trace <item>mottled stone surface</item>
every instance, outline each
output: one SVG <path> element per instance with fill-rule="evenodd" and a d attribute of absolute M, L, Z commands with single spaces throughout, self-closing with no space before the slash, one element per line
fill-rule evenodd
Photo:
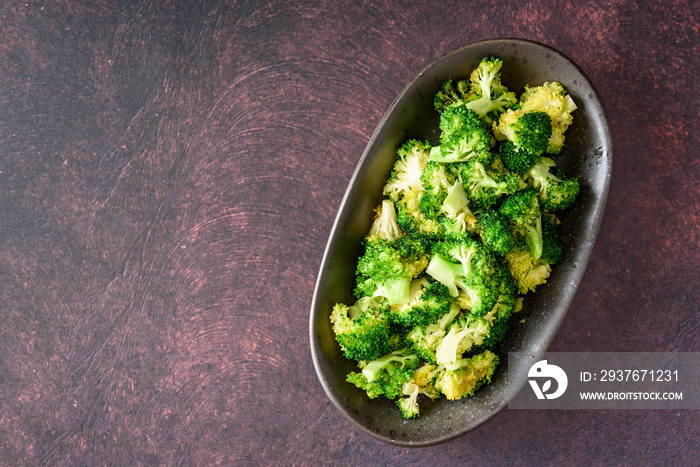
<path fill-rule="evenodd" d="M 615 140 L 613 179 L 606 214 L 585 278 L 551 349 L 557 351 L 699 351 L 699 247 L 698 8 L 693 1 L 475 2 L 444 1 L 436 5 L 388 2 L 131 1 L 4 2 L 0 7 L 0 463 L 6 465 L 229 465 L 342 463 L 431 464 L 646 464 L 685 465 L 697 462 L 699 427 L 697 411 L 503 411 L 480 429 L 446 445 L 416 451 L 389 447 L 356 431 L 329 402 L 314 374 L 308 346 L 308 313 L 315 278 L 327 236 L 350 175 L 377 123 L 398 92 L 428 61 L 471 41 L 495 37 L 521 37 L 548 43 L 573 58 L 592 79 L 605 102 Z"/>

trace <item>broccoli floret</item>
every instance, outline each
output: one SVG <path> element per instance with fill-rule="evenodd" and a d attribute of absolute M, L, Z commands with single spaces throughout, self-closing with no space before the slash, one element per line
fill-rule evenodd
<path fill-rule="evenodd" d="M 377 238 L 365 238 L 365 253 L 359 258 L 356 271 L 356 286 L 355 293 L 357 297 L 380 295 L 387 298 L 390 305 L 407 302 L 409 298 L 409 282 L 425 270 L 428 260 L 424 244 L 419 241 L 403 234 L 392 242 Z"/>
<path fill-rule="evenodd" d="M 448 80 L 443 82 L 439 90 L 435 93 L 434 100 L 434 107 L 437 112 L 441 113 L 449 107 L 456 105 L 464 105 L 464 100 L 467 94 L 471 92 L 469 80 L 460 80 L 455 83 L 451 80 Z"/>
<path fill-rule="evenodd" d="M 452 298 L 447 288 L 438 282 L 431 282 L 426 278 L 422 278 L 411 281 L 409 290 L 410 298 L 407 303 L 391 306 L 389 313 L 389 320 L 394 323 L 407 328 L 436 322 L 439 318 L 449 312 L 452 301 Z"/>
<path fill-rule="evenodd" d="M 386 317 L 389 307 L 381 297 L 359 299 L 354 306 L 349 306 L 339 303 L 333 307 L 330 318 L 336 338 L 345 356 L 354 360 L 372 360 L 386 354 L 390 351 L 389 336 L 389 323 Z"/>
<path fill-rule="evenodd" d="M 487 132 L 477 131 L 472 133 L 464 135 L 454 135 L 452 138 L 438 146 L 433 147 L 430 153 L 430 159 L 439 162 L 444 163 L 467 162 L 465 161 L 475 160 L 487 165 L 490 164 L 494 157 L 491 152 L 490 137 Z"/>
<path fill-rule="evenodd" d="M 420 392 L 419 386 L 411 382 L 403 383 L 402 390 L 402 395 L 403 395 L 408 397 L 402 397 L 397 400 L 397 405 L 405 419 L 409 419 L 418 417 L 420 411 L 417 399 Z"/>
<path fill-rule="evenodd" d="M 492 209 L 488 209 L 477 216 L 477 225 L 476 230 L 485 245 L 494 252 L 499 255 L 503 256 L 509 252 L 513 247 L 515 242 L 506 218 L 498 212 Z"/>
<path fill-rule="evenodd" d="M 550 154 L 559 154 L 563 148 L 564 142 L 564 133 L 571 124 L 573 120 L 572 112 L 578 108 L 563 86 L 557 82 L 547 82 L 540 86 L 525 86 L 525 91 L 521 94 L 519 106 L 523 112 L 532 111 L 539 111 L 547 113 L 550 116 L 552 124 L 552 132 L 546 152 Z"/>
<path fill-rule="evenodd" d="M 492 253 L 479 242 L 466 236 L 449 239 L 434 245 L 433 250 L 434 254 L 431 258 L 425 273 L 449 288 L 451 294 L 462 308 L 468 308 L 472 314 L 479 316 L 488 312 L 496 302 L 498 285 L 495 281 L 496 261 Z"/>
<path fill-rule="evenodd" d="M 512 173 L 493 170 L 477 161 L 471 161 L 459 165 L 460 174 L 471 206 L 477 209 L 485 209 L 491 207 L 498 201 L 501 196 L 514 193 L 520 188 L 520 180 L 518 176 Z"/>
<path fill-rule="evenodd" d="M 556 264 L 562 261 L 564 256 L 563 249 L 558 230 L 557 220 L 552 216 L 543 216 L 542 222 L 543 238 L 543 251 L 541 257 L 542 260 L 552 265 Z"/>
<path fill-rule="evenodd" d="M 378 206 L 375 210 L 375 216 L 367 238 L 388 240 L 389 242 L 394 240 L 403 234 L 398 224 L 397 220 L 396 211 L 393 202 L 389 200 L 383 200 L 381 205 Z"/>
<path fill-rule="evenodd" d="M 416 418 L 420 413 L 418 401 L 418 396 L 422 394 L 432 399 L 439 397 L 440 393 L 435 387 L 434 383 L 438 372 L 436 366 L 431 364 L 424 364 L 415 371 L 410 381 L 404 384 L 402 388 L 402 394 L 407 397 L 398 398 L 397 404 L 405 419 Z"/>
<path fill-rule="evenodd" d="M 434 219 L 429 219 L 420 209 L 420 201 L 424 193 L 423 189 L 406 192 L 395 204 L 397 211 L 397 221 L 402 231 L 412 238 L 418 238 L 433 239 L 431 241 L 440 236 L 442 228 L 439 221 Z"/>
<path fill-rule="evenodd" d="M 509 224 L 517 242 L 519 239 L 523 239 L 526 243 L 533 258 L 538 260 L 542 253 L 542 240 L 541 211 L 539 203 L 537 191 L 531 188 L 527 188 L 513 194 L 505 199 L 497 211 L 509 220 Z"/>
<path fill-rule="evenodd" d="M 491 121 L 500 113 L 511 107 L 517 103 L 517 98 L 515 93 L 509 91 L 500 81 L 500 73 L 503 63 L 501 59 L 496 57 L 486 57 L 480 61 L 476 69 L 473 70 L 470 76 L 470 85 L 473 92 L 466 97 L 467 102 L 466 107 L 474 111 L 487 122 Z"/>
<path fill-rule="evenodd" d="M 448 369 L 444 367 L 439 367 L 438 374 L 435 379 L 435 386 L 448 400 L 454 400 L 473 395 L 477 389 L 483 385 L 489 383 L 499 362 L 499 358 L 491 351 L 486 351 L 471 358 L 461 359 L 454 369 Z"/>
<path fill-rule="evenodd" d="M 442 365 L 449 369 L 454 369 L 463 354 L 473 346 L 481 344 L 490 331 L 490 325 L 485 319 L 466 314 L 453 322 L 447 333 L 442 339 L 436 351 L 436 360 L 437 364 Z"/>
<path fill-rule="evenodd" d="M 482 130 L 486 132 L 487 128 L 477 113 L 463 106 L 451 106 L 441 113 L 439 122 L 440 136 L 440 141 L 444 143 L 450 141 L 454 135 L 461 137 L 476 130 Z"/>
<path fill-rule="evenodd" d="M 408 332 L 406 338 L 413 353 L 417 354 L 422 360 L 432 363 L 436 363 L 436 350 L 445 334 L 447 328 L 460 313 L 460 307 L 454 303 L 452 303 L 448 312 L 443 315 L 437 322 L 416 326 Z"/>
<path fill-rule="evenodd" d="M 494 131 L 499 139 L 505 138 L 513 143 L 516 151 L 524 150 L 526 154 L 531 153 L 539 156 L 547 149 L 552 132 L 551 118 L 545 112 L 535 111 L 525 111 L 520 109 L 516 110 L 509 110 L 500 116 L 498 124 L 494 126 Z"/>
<path fill-rule="evenodd" d="M 430 142 L 410 139 L 397 149 L 397 157 L 392 171 L 383 190 L 384 194 L 390 198 L 394 203 L 398 202 L 401 197 L 412 191 L 418 191 L 422 190 L 420 179 L 422 173 L 427 163 L 431 147 Z"/>
<path fill-rule="evenodd" d="M 540 155 L 526 149 L 517 147 L 511 140 L 505 140 L 500 145 L 499 149 L 500 157 L 507 169 L 516 174 L 523 175 L 539 161 Z"/>
<path fill-rule="evenodd" d="M 404 348 L 390 353 L 369 362 L 364 361 L 358 364 L 362 371 L 348 374 L 346 380 L 367 392 L 369 398 L 375 398 L 382 395 L 390 399 L 395 399 L 402 395 L 403 384 L 409 381 L 420 364 L 419 358 L 415 355 L 410 353 L 408 349 Z"/>
<path fill-rule="evenodd" d="M 480 353 L 486 350 L 494 350 L 497 344 L 503 340 L 507 334 L 509 319 L 515 310 L 518 292 L 515 283 L 507 266 L 505 263 L 499 263 L 498 268 L 498 276 L 500 281 L 499 296 L 496 304 L 490 312 L 484 315 L 483 319 L 489 323 L 490 329 L 482 343 L 471 348 L 468 352 L 474 354 Z"/>
<path fill-rule="evenodd" d="M 534 291 L 539 286 L 545 284 L 551 273 L 551 268 L 550 264 L 541 258 L 535 259 L 531 254 L 528 246 L 523 243 L 519 244 L 505 256 L 506 263 L 515 283 L 519 293 L 524 294 Z"/>
<path fill-rule="evenodd" d="M 455 177 L 453 173 L 447 169 L 446 165 L 433 161 L 429 161 L 424 170 L 421 177 L 421 181 L 424 191 L 420 199 L 419 206 L 420 211 L 429 219 L 436 219 L 440 213 L 441 207 L 448 195 L 455 182 Z"/>
<path fill-rule="evenodd" d="M 580 185 L 577 177 L 569 178 L 561 169 L 557 169 L 553 160 L 546 157 L 541 157 L 536 165 L 535 165 L 524 175 L 524 179 L 538 190 L 541 206 L 543 211 L 553 211 L 565 209 L 569 207 L 575 202 L 580 190 Z M 554 173 L 551 172 L 554 167 L 556 169 Z"/>

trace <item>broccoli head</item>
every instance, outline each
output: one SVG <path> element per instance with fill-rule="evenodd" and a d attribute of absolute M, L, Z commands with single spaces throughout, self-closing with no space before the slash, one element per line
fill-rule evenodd
<path fill-rule="evenodd" d="M 507 169 L 516 174 L 523 175 L 539 161 L 540 155 L 529 150 L 516 146 L 511 140 L 505 140 L 500 144 L 499 151 L 500 157 Z"/>
<path fill-rule="evenodd" d="M 434 94 L 434 107 L 437 112 L 441 113 L 448 108 L 454 106 L 463 105 L 466 95 L 471 92 L 470 88 L 470 84 L 468 80 L 460 80 L 455 83 L 451 79 L 442 83 L 441 88 Z"/>
<path fill-rule="evenodd" d="M 564 133 L 573 121 L 572 113 L 577 107 L 573 100 L 563 86 L 557 82 L 546 82 L 540 86 L 525 86 L 525 91 L 521 94 L 519 105 L 523 112 L 532 111 L 537 111 L 544 112 L 550 116 L 552 125 L 552 132 L 546 152 L 550 154 L 559 154 L 563 148 L 564 142 Z"/>
<path fill-rule="evenodd" d="M 389 335 L 389 323 L 386 317 L 389 308 L 385 300 L 380 297 L 367 298 L 357 300 L 355 305 L 349 307 L 344 304 L 337 304 L 333 307 L 330 318 L 336 338 L 346 357 L 357 361 L 364 360 L 372 360 L 390 352 Z"/>
<path fill-rule="evenodd" d="M 506 263 L 515 283 L 519 293 L 524 294 L 534 291 L 539 286 L 545 284 L 551 273 L 551 267 L 549 263 L 541 258 L 534 258 L 531 253 L 527 245 L 521 243 L 505 256 Z"/>
<path fill-rule="evenodd" d="M 356 272 L 356 286 L 355 293 L 357 297 L 380 295 L 387 298 L 390 305 L 407 302 L 409 298 L 409 289 L 410 281 L 425 270 L 428 260 L 425 244 L 418 240 L 405 235 L 403 235 L 390 242 L 379 238 L 368 237 L 365 241 L 365 251 L 358 261 Z"/>
<path fill-rule="evenodd" d="M 450 310 L 452 299 L 448 289 L 444 285 L 437 282 L 431 282 L 426 278 L 421 278 L 411 281 L 409 291 L 410 298 L 407 303 L 394 305 L 390 307 L 388 317 L 391 322 L 406 328 L 429 324 L 437 321 Z"/>
<path fill-rule="evenodd" d="M 503 140 L 504 138 L 512 142 L 517 152 L 524 150 L 526 154 L 531 153 L 540 155 L 547 150 L 550 138 L 552 134 L 552 126 L 551 119 L 547 113 L 539 111 L 525 111 L 521 109 L 513 110 L 511 109 L 501 115 L 497 124 L 494 122 L 494 132 L 497 138 Z"/>
<path fill-rule="evenodd" d="M 501 82 L 500 77 L 503 63 L 501 59 L 496 57 L 486 57 L 481 60 L 478 65 L 472 72 L 470 76 L 470 84 L 472 93 L 466 96 L 466 107 L 474 111 L 487 122 L 491 121 L 500 113 L 511 107 L 517 103 L 517 98 L 515 94 L 507 89 Z"/>
<path fill-rule="evenodd" d="M 372 225 L 368 234 L 368 238 L 386 240 L 391 242 L 403 234 L 398 224 L 396 212 L 393 202 L 390 200 L 383 200 L 381 204 L 375 210 L 375 216 Z"/>
<path fill-rule="evenodd" d="M 543 211 L 553 211 L 565 209 L 573 205 L 580 191 L 580 184 L 577 177 L 568 177 L 561 169 L 557 169 L 553 160 L 546 157 L 541 157 L 538 162 L 524 175 L 524 179 L 539 192 L 540 203 Z"/>
<path fill-rule="evenodd" d="M 477 209 L 485 209 L 494 205 L 502 195 L 509 195 L 516 192 L 520 187 L 520 180 L 517 175 L 506 171 L 493 170 L 492 168 L 477 161 L 472 161 L 458 165 L 461 177 L 470 205 Z"/>
<path fill-rule="evenodd" d="M 450 107 L 441 114 L 440 124 L 441 132 L 440 140 L 441 144 L 432 148 L 430 152 L 429 159 L 433 161 L 444 163 L 462 162 L 474 159 L 489 163 L 493 158 L 491 152 L 491 137 L 485 125 L 475 112 L 464 107 Z"/>
<path fill-rule="evenodd" d="M 420 363 L 419 357 L 410 353 L 408 349 L 404 348 L 392 352 L 371 361 L 363 361 L 358 364 L 362 372 L 352 372 L 348 374 L 346 380 L 367 392 L 369 398 L 384 396 L 390 399 L 395 399 L 403 394 L 403 384 L 411 380 Z"/>
<path fill-rule="evenodd" d="M 454 400 L 473 395 L 478 388 L 490 382 L 492 377 L 499 362 L 499 358 L 492 352 L 488 350 L 471 358 L 461 359 L 454 369 L 448 369 L 444 367 L 438 367 L 438 373 L 435 379 L 435 387 L 449 400 Z"/>
<path fill-rule="evenodd" d="M 384 187 L 383 193 L 390 198 L 394 203 L 398 202 L 400 198 L 410 192 L 414 192 L 422 190 L 420 179 L 422 173 L 427 163 L 431 148 L 430 142 L 410 139 L 397 149 L 397 157 L 390 175 Z"/>
<path fill-rule="evenodd" d="M 488 209 L 477 216 L 477 225 L 476 230 L 485 245 L 492 251 L 501 256 L 506 254 L 514 247 L 514 240 L 507 219 L 497 211 L 492 209 Z"/>
<path fill-rule="evenodd" d="M 511 230 L 515 236 L 516 242 L 521 239 L 525 241 L 533 258 L 538 259 L 542 253 L 542 240 L 541 211 L 537 191 L 531 188 L 526 188 L 515 193 L 505 199 L 497 211 L 508 219 Z"/>

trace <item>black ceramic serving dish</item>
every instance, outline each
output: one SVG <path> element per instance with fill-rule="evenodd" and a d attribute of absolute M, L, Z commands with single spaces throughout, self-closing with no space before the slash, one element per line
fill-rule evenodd
<path fill-rule="evenodd" d="M 333 404 L 361 430 L 385 442 L 403 446 L 426 446 L 441 443 L 462 435 L 482 424 L 506 406 L 525 383 L 529 367 L 544 353 L 563 319 L 581 281 L 600 225 L 611 175 L 612 157 L 612 139 L 602 103 L 592 84 L 581 69 L 563 54 L 546 45 L 520 39 L 497 39 L 473 43 L 446 54 L 423 69 L 396 98 L 379 124 L 360 159 L 343 199 L 327 244 L 317 281 L 310 314 L 310 336 L 312 356 L 319 379 Z M 580 175 L 581 193 L 575 206 L 561 213 L 562 237 L 566 250 L 566 260 L 555 266 L 549 281 L 524 299 L 524 308 L 513 321 L 507 339 L 497 351 L 502 361 L 490 384 L 479 390 L 475 396 L 456 401 L 420 399 L 421 415 L 418 419 L 404 420 L 394 402 L 382 398 L 370 400 L 364 392 L 345 381 L 346 374 L 357 369 L 355 363 L 345 358 L 334 338 L 329 318 L 332 307 L 337 302 L 354 303 L 353 290 L 357 259 L 363 251 L 361 241 L 370 228 L 375 208 L 383 199 L 382 188 L 394 164 L 396 148 L 409 137 L 438 143 L 438 116 L 433 107 L 433 95 L 446 79 L 466 79 L 482 57 L 497 56 L 504 60 L 501 81 L 519 96 L 525 84 L 538 85 L 546 81 L 560 81 L 579 107 L 574 113 L 574 124 L 567 130 L 564 151 L 553 158 L 567 173 Z M 524 352 L 532 356 L 531 360 L 519 360 L 516 368 L 508 369 L 508 352 Z"/>

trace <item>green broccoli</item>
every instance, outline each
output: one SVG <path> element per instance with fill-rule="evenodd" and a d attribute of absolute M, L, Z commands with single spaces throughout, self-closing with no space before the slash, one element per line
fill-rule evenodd
<path fill-rule="evenodd" d="M 498 268 L 498 276 L 500 280 L 499 292 L 499 296 L 496 304 L 490 312 L 482 317 L 489 323 L 490 328 L 488 333 L 484 338 L 481 344 L 477 345 L 469 349 L 468 353 L 476 354 L 488 350 L 494 350 L 497 344 L 501 342 L 505 337 L 508 329 L 509 319 L 515 310 L 518 292 L 515 283 L 507 266 L 505 263 L 499 263 Z"/>
<path fill-rule="evenodd" d="M 551 273 L 551 266 L 548 262 L 541 258 L 534 258 L 531 253 L 530 248 L 523 242 L 518 243 L 504 258 L 518 290 L 519 294 L 524 294 L 535 291 L 538 286 L 545 284 Z"/>
<path fill-rule="evenodd" d="M 562 261 L 564 256 L 563 249 L 558 230 L 558 221 L 554 216 L 548 215 L 543 217 L 542 222 L 543 244 L 543 251 L 541 257 L 542 260 L 552 265 L 556 264 Z"/>
<path fill-rule="evenodd" d="M 356 283 L 355 296 L 360 297 L 378 295 L 386 297 L 390 305 L 407 302 L 409 298 L 409 289 L 410 281 L 424 271 L 428 262 L 428 257 L 423 243 L 406 235 L 403 235 L 390 242 L 376 237 L 368 237 L 365 241 L 365 253 L 359 258 L 356 271 Z"/>
<path fill-rule="evenodd" d="M 517 147 L 511 140 L 504 140 L 499 147 L 499 154 L 506 168 L 510 171 L 518 175 L 523 175 L 539 161 L 541 155 L 521 147 Z"/>
<path fill-rule="evenodd" d="M 501 139 L 505 138 L 513 143 L 515 151 L 519 151 L 523 150 L 527 153 L 531 153 L 539 156 L 547 150 L 552 131 L 552 126 L 551 119 L 547 113 L 539 111 L 527 111 L 519 110 L 509 110 L 500 116 L 497 126 L 495 126 L 494 131 Z"/>
<path fill-rule="evenodd" d="M 349 307 L 341 303 L 334 305 L 330 318 L 336 338 L 346 357 L 355 360 L 372 360 L 390 352 L 389 335 L 389 323 L 387 319 L 388 306 L 385 300 L 379 297 L 359 299 L 354 305 Z"/>
<path fill-rule="evenodd" d="M 455 183 L 455 176 L 445 165 L 434 161 L 429 161 L 426 166 L 421 176 L 421 182 L 424 191 L 419 202 L 419 210 L 429 219 L 436 219 L 441 210 L 442 205 Z"/>
<path fill-rule="evenodd" d="M 513 247 L 515 242 L 506 218 L 496 210 L 489 209 L 477 215 L 477 225 L 476 230 L 485 246 L 498 255 L 503 256 L 507 254 Z"/>
<path fill-rule="evenodd" d="M 347 376 L 346 380 L 361 389 L 365 390 L 370 398 L 375 398 L 379 396 L 384 396 L 390 399 L 395 399 L 403 394 L 402 390 L 404 383 L 410 381 L 415 371 L 420 365 L 420 359 L 415 355 L 410 353 L 408 349 L 404 348 L 387 354 L 371 361 L 363 361 L 359 363 L 362 372 L 352 372 Z"/>
<path fill-rule="evenodd" d="M 539 203 L 537 191 L 531 188 L 527 188 L 513 194 L 505 199 L 499 208 L 498 212 L 508 219 L 511 229 L 514 234 L 516 241 L 523 239 L 526 243 L 533 258 L 538 260 L 542 253 L 542 242 L 541 211 Z"/>
<path fill-rule="evenodd" d="M 552 132 L 546 152 L 550 154 L 559 154 L 564 146 L 564 133 L 571 124 L 573 120 L 572 113 L 577 107 L 573 100 L 564 87 L 558 82 L 546 82 L 540 86 L 525 86 L 525 91 L 520 95 L 519 106 L 522 112 L 535 111 L 545 112 L 550 116 L 552 125 Z"/>
<path fill-rule="evenodd" d="M 383 192 L 387 196 L 396 204 L 401 197 L 412 191 L 418 191 L 422 190 L 420 179 L 422 173 L 428 161 L 429 154 L 432 146 L 429 142 L 410 139 L 404 143 L 396 151 L 397 157 L 390 175 L 384 187 Z"/>
<path fill-rule="evenodd" d="M 391 322 L 407 328 L 422 325 L 426 325 L 432 322 L 437 322 L 439 318 L 449 312 L 452 301 L 452 298 L 447 287 L 438 282 L 431 282 L 426 278 L 421 278 L 411 281 L 409 291 L 410 298 L 407 303 L 392 305 L 389 310 L 388 317 Z"/>
<path fill-rule="evenodd" d="M 440 139 L 441 144 L 432 148 L 428 160 L 444 163 L 462 162 L 474 159 L 489 164 L 493 158 L 491 151 L 491 136 L 483 122 L 475 112 L 464 107 L 450 107 L 442 113 L 439 126 L 444 129 L 441 134 Z"/>
<path fill-rule="evenodd" d="M 454 106 L 464 105 L 464 100 L 467 94 L 471 93 L 470 84 L 469 80 L 460 80 L 455 83 L 450 79 L 444 82 L 443 82 L 439 90 L 435 93 L 434 100 L 434 107 L 437 112 L 441 113 L 448 108 Z"/>
<path fill-rule="evenodd" d="M 567 177 L 565 173 L 560 169 L 555 170 L 552 174 L 552 169 L 557 167 L 552 159 L 545 157 L 541 157 L 536 165 L 533 166 L 524 176 L 525 180 L 538 190 L 541 206 L 543 211 L 553 211 L 565 209 L 573 205 L 580 191 L 580 184 L 577 177 Z"/>
<path fill-rule="evenodd" d="M 436 350 L 445 334 L 448 327 L 460 313 L 460 307 L 455 303 L 451 303 L 449 311 L 443 315 L 440 319 L 433 323 L 415 326 L 407 333 L 406 337 L 412 352 L 416 354 L 423 360 L 432 363 L 436 363 Z"/>
<path fill-rule="evenodd" d="M 439 391 L 449 400 L 454 400 L 473 395 L 481 386 L 490 382 L 492 377 L 499 362 L 499 358 L 492 351 L 487 351 L 469 358 L 462 359 L 451 369 L 439 366 L 435 378 L 435 387 Z"/>
<path fill-rule="evenodd" d="M 438 365 L 443 365 L 449 369 L 453 369 L 457 365 L 463 354 L 473 346 L 480 345 L 484 340 L 490 331 L 490 325 L 485 319 L 468 314 L 466 314 L 454 321 L 449 328 L 448 332 L 442 339 L 436 350 L 436 361 Z"/>
<path fill-rule="evenodd" d="M 479 242 L 467 236 L 461 237 L 455 237 L 433 245 L 433 253 L 425 272 L 439 282 L 447 286 L 451 294 L 462 308 L 468 308 L 472 314 L 479 316 L 488 312 L 497 301 L 496 260 L 492 253 Z"/>
<path fill-rule="evenodd" d="M 377 239 L 381 239 L 389 241 L 393 241 L 403 234 L 398 224 L 396 212 L 393 202 L 387 199 L 382 201 L 382 203 L 375 210 L 375 217 L 369 232 L 367 238 Z"/>
<path fill-rule="evenodd" d="M 470 82 L 472 93 L 466 97 L 466 107 L 474 111 L 487 122 L 491 121 L 500 113 L 511 107 L 517 103 L 517 99 L 515 94 L 507 89 L 500 81 L 500 73 L 503 63 L 501 59 L 496 57 L 486 57 L 481 60 L 478 65 L 472 72 L 470 76 Z"/>
<path fill-rule="evenodd" d="M 512 173 L 495 170 L 477 161 L 471 161 L 460 165 L 459 166 L 460 173 L 470 205 L 477 209 L 485 209 L 494 205 L 502 195 L 509 195 L 516 192 L 520 186 L 520 180 L 518 176 Z"/>

